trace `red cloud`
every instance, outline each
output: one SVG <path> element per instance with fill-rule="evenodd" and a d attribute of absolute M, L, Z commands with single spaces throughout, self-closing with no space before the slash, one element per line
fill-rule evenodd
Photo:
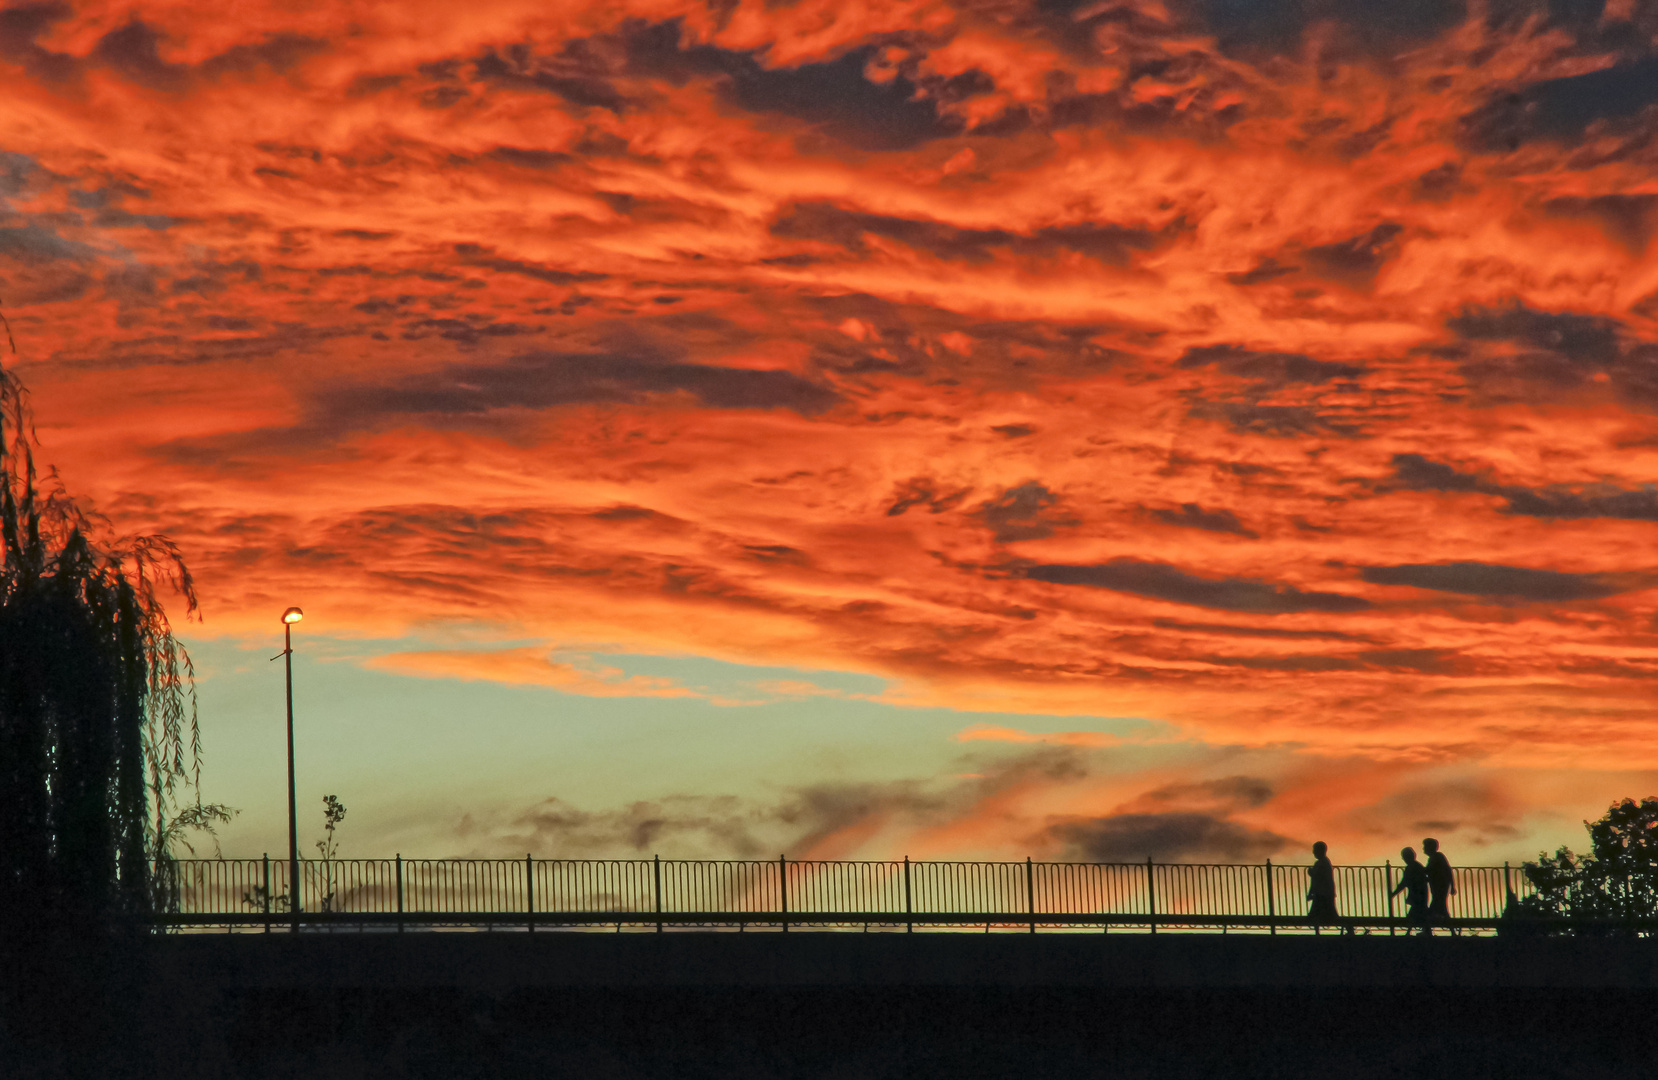
<path fill-rule="evenodd" d="M 732 4 L 485 5 L 412 17 L 402 5 L 352 15 L 244 5 L 233 25 L 189 6 L 12 10 L 0 22 L 11 126 L 0 159 L 0 275 L 50 457 L 122 529 L 168 532 L 196 566 L 211 630 L 240 631 L 302 595 L 313 619 L 349 633 L 396 633 L 435 620 L 495 626 L 510 635 L 886 674 L 898 703 L 1060 714 L 1148 716 L 1209 740 L 1410 762 L 1479 758 L 1517 765 L 1648 766 L 1655 760 L 1651 480 L 1658 468 L 1658 273 L 1651 258 L 1650 57 L 1602 51 L 1601 41 L 1641 40 L 1610 7 L 1595 26 L 1531 20 L 1379 24 L 1357 9 L 1332 26 L 1211 24 L 1150 4 L 1060 14 L 1034 3 L 993 19 L 953 3 L 770 5 Z M 528 654 L 424 654 L 398 669 L 611 692 L 626 683 L 566 672 Z"/>

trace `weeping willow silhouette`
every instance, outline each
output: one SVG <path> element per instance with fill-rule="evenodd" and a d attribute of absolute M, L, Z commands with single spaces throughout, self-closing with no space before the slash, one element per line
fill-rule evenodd
<path fill-rule="evenodd" d="M 51 927 L 113 931 L 138 928 L 157 907 L 169 907 L 170 874 L 153 872 L 184 824 L 222 817 L 222 807 L 177 806 L 183 788 L 199 787 L 200 741 L 189 656 L 175 639 L 157 591 L 165 586 L 181 594 L 191 615 L 198 609 L 192 579 L 176 545 L 161 537 L 107 539 L 107 526 L 75 505 L 52 470 L 39 474 L 27 393 L 15 375 L 0 367 L 0 719 L 0 936 L 25 934 Z"/>

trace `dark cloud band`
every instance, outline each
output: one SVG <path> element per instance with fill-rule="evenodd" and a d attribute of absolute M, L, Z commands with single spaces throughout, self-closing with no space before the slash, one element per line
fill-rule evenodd
<path fill-rule="evenodd" d="M 1064 585 L 1078 585 L 1127 593 L 1170 602 L 1227 611 L 1273 614 L 1309 612 L 1343 613 L 1365 610 L 1371 605 L 1363 598 L 1344 594 L 1310 591 L 1253 579 L 1214 579 L 1193 575 L 1168 564 L 1120 558 L 1104 564 L 1084 565 L 1049 564 L 1026 567 L 1021 573 L 1029 579 Z"/>

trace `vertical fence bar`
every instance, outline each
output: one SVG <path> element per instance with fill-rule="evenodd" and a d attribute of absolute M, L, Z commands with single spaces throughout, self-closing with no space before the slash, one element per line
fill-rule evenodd
<path fill-rule="evenodd" d="M 904 859 L 904 895 L 906 922 L 906 933 L 913 933 L 913 913 L 910 858 L 906 855 Z"/>
<path fill-rule="evenodd" d="M 1031 857 L 1027 857 L 1025 869 L 1027 900 L 1027 910 L 1030 918 L 1029 931 L 1032 935 L 1036 933 L 1033 868 Z"/>
<path fill-rule="evenodd" d="M 798 884 L 785 854 L 777 859 L 778 895 L 766 897 L 766 861 L 584 860 L 547 862 L 548 881 L 536 880 L 542 865 L 528 852 L 522 862 L 523 897 L 511 881 L 517 860 L 413 860 L 407 868 L 399 852 L 393 860 L 307 860 L 288 891 L 297 895 L 308 881 L 316 894 L 332 896 L 329 912 L 318 908 L 306 923 L 329 933 L 353 923 L 358 912 L 394 913 L 399 932 L 407 930 L 408 915 L 430 913 L 432 923 L 515 924 L 508 916 L 523 913 L 532 933 L 544 912 L 553 923 L 562 913 L 665 929 L 667 911 L 706 913 L 715 924 L 777 921 L 785 933 L 840 912 L 846 925 L 903 923 L 906 933 L 966 917 L 1010 929 L 1021 882 L 1017 862 L 859 862 L 802 862 Z M 1035 934 L 1044 920 L 1055 926 L 1108 924 L 1118 913 L 1158 934 L 1166 922 L 1171 928 L 1233 926 L 1262 917 L 1274 936 L 1280 924 L 1293 935 L 1309 924 L 1296 910 L 1281 917 L 1277 910 L 1277 871 L 1284 866 L 1165 864 L 1044 864 L 1044 899 L 1035 898 L 1035 859 L 1028 856 L 1023 869 L 1027 932 Z M 287 869 L 285 859 L 273 867 L 267 852 L 258 860 L 182 860 L 159 872 L 173 876 L 182 921 L 233 926 L 275 922 L 275 889 Z M 1458 868 L 1455 917 L 1481 933 L 1501 927 L 1509 893 L 1531 885 L 1508 864 Z M 1391 860 L 1380 867 L 1337 867 L 1337 886 L 1351 917 L 1362 921 L 1384 917 L 1391 936 L 1400 933 Z M 1629 908 L 1637 892 L 1631 883 L 1612 881 L 1621 910 Z M 1143 915 L 1133 912 L 1135 888 L 1144 888 Z M 1303 869 L 1292 862 L 1286 884 L 1294 885 Z M 1255 871 L 1263 871 L 1267 896 L 1261 901 Z"/>
<path fill-rule="evenodd" d="M 1387 890 L 1387 910 L 1389 922 L 1389 936 L 1395 936 L 1395 928 L 1393 921 L 1395 914 L 1395 910 L 1391 869 L 1391 863 L 1389 859 L 1385 864 L 1385 886 Z"/>
<path fill-rule="evenodd" d="M 1146 861 L 1147 906 L 1149 930 L 1151 934 L 1156 934 L 1156 902 L 1153 864 L 1152 859 L 1149 855 Z"/>
<path fill-rule="evenodd" d="M 1272 866 L 1270 858 L 1267 858 L 1265 864 L 1266 894 L 1269 925 L 1269 935 L 1275 936 L 1277 927 L 1276 918 Z"/>

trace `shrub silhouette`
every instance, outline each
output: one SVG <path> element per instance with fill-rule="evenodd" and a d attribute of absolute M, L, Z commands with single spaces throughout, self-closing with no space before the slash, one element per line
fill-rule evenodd
<path fill-rule="evenodd" d="M 167 585 L 181 593 L 192 615 L 197 607 L 192 580 L 176 546 L 161 536 L 102 540 L 107 529 L 73 502 L 54 473 L 38 474 L 27 394 L 15 375 L 0 366 L 0 935 L 29 935 L 50 924 L 79 929 L 135 927 L 159 904 L 164 907 L 171 874 L 152 874 L 151 860 L 168 857 L 168 843 L 191 818 L 222 819 L 224 808 L 191 807 L 176 813 L 178 792 L 199 780 L 200 746 L 189 657 L 174 637 L 156 590 Z"/>
<path fill-rule="evenodd" d="M 1590 853 L 1579 855 L 1562 845 L 1553 856 L 1542 854 L 1537 861 L 1524 863 L 1524 872 L 1538 893 L 1517 902 L 1520 914 L 1595 920 L 1576 928 L 1578 932 L 1629 932 L 1629 927 L 1616 925 L 1623 920 L 1658 918 L 1658 796 L 1641 800 L 1625 799 L 1611 806 L 1602 819 L 1585 825 L 1590 837 Z"/>

